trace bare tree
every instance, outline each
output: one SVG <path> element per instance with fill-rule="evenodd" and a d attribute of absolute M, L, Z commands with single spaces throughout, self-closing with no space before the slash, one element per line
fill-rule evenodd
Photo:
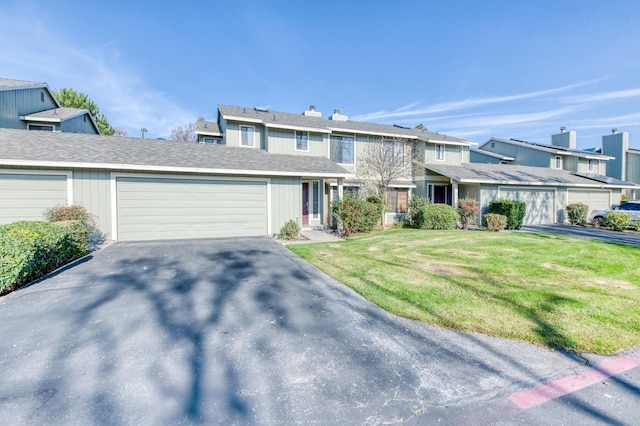
<path fill-rule="evenodd" d="M 383 230 L 385 227 L 385 215 L 389 208 L 388 190 L 393 187 L 394 181 L 411 178 L 413 151 L 413 144 L 405 139 L 396 138 L 380 140 L 369 144 L 358 154 L 357 169 L 357 177 L 362 179 L 366 193 L 379 199 L 382 207 L 381 215 Z"/>
<path fill-rule="evenodd" d="M 190 122 L 184 126 L 179 126 L 171 130 L 170 140 L 174 141 L 183 142 L 196 142 L 196 136 L 195 131 L 196 127 L 196 123 L 200 121 L 204 121 L 204 117 L 200 117 L 194 122 Z"/>

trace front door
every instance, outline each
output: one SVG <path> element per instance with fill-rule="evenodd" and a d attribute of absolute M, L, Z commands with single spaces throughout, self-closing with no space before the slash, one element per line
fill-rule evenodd
<path fill-rule="evenodd" d="M 309 185 L 306 181 L 306 183 L 302 183 L 302 225 L 309 225 Z"/>

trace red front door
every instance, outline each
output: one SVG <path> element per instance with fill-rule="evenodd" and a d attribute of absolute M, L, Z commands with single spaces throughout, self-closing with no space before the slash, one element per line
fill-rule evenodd
<path fill-rule="evenodd" d="M 308 225 L 309 223 L 309 183 L 302 183 L 302 225 Z"/>

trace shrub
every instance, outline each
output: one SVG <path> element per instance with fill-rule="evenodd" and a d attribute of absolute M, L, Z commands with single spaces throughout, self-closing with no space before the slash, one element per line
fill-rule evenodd
<path fill-rule="evenodd" d="M 8 292 L 43 275 L 68 262 L 81 256 L 86 252 L 74 240 L 68 230 L 63 227 L 44 222 L 32 222 L 22 221 L 0 227 L 0 294 Z"/>
<path fill-rule="evenodd" d="M 568 205 L 567 205 L 566 209 L 568 218 L 570 223 L 574 225 L 583 225 L 587 223 L 588 215 L 588 206 L 583 203 L 573 203 Z"/>
<path fill-rule="evenodd" d="M 458 208 L 457 210 L 460 217 L 460 221 L 463 229 L 468 229 L 469 224 L 475 221 L 479 213 L 479 207 L 478 202 L 474 199 L 459 199 L 457 204 Z"/>
<path fill-rule="evenodd" d="M 490 231 L 500 231 L 505 229 L 507 224 L 507 217 L 503 215 L 491 213 L 483 215 L 484 222 L 484 226 Z"/>
<path fill-rule="evenodd" d="M 630 226 L 632 218 L 630 214 L 617 211 L 607 211 L 603 217 L 603 226 L 609 229 L 618 231 L 622 231 L 626 229 Z"/>
<path fill-rule="evenodd" d="M 379 222 L 381 211 L 379 203 L 371 203 L 356 195 L 345 195 L 343 199 L 334 201 L 332 205 L 332 213 L 344 235 L 348 236 L 354 233 L 365 232 L 369 232 L 373 230 Z"/>
<path fill-rule="evenodd" d="M 640 232 L 640 220 L 637 220 L 635 226 L 635 231 Z"/>
<path fill-rule="evenodd" d="M 490 202 L 489 207 L 491 213 L 500 214 L 507 217 L 506 229 L 516 230 L 522 227 L 523 222 L 526 211 L 526 206 L 523 201 L 515 200 L 498 199 Z"/>
<path fill-rule="evenodd" d="M 406 218 L 407 222 L 412 226 L 418 227 L 421 220 L 422 212 L 422 208 L 430 204 L 429 200 L 419 196 L 412 196 L 408 203 Z"/>
<path fill-rule="evenodd" d="M 300 233 L 300 227 L 297 222 L 293 220 L 288 220 L 285 224 L 281 229 L 278 235 L 279 238 L 289 240 L 294 240 L 298 238 Z"/>
<path fill-rule="evenodd" d="M 69 206 L 57 206 L 47 209 L 44 214 L 44 217 L 48 222 L 59 223 L 64 227 L 69 230 L 71 234 L 82 248 L 86 247 L 90 237 L 98 232 L 93 217 L 83 206 L 77 205 Z"/>
<path fill-rule="evenodd" d="M 454 207 L 444 204 L 428 204 L 421 209 L 421 213 L 419 216 L 418 227 L 422 229 L 445 230 L 455 229 L 459 219 L 459 215 Z"/>

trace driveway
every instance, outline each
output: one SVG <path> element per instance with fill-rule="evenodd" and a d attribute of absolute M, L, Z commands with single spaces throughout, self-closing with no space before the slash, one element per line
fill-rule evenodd
<path fill-rule="evenodd" d="M 405 422 L 418 424 L 438 421 L 459 408 L 492 405 L 492 415 L 502 418 L 518 409 L 504 397 L 576 369 L 581 362 L 567 355 L 524 344 L 476 335 L 445 331 L 389 315 L 296 257 L 276 242 L 266 238 L 117 243 L 44 280 L 0 299 L 0 424 L 371 424 Z"/>
<path fill-rule="evenodd" d="M 563 224 L 550 224 L 548 225 L 528 225 L 523 227 L 521 231 L 532 232 L 540 232 L 564 235 L 573 237 L 577 237 L 593 239 L 611 243 L 640 246 L 640 233 L 622 232 L 609 230 L 605 229 L 582 226 L 578 226 Z"/>

